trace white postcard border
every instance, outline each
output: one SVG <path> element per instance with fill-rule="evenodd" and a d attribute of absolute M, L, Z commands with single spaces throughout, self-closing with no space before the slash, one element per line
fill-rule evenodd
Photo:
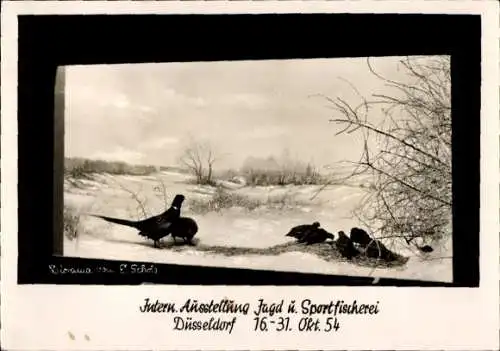
<path fill-rule="evenodd" d="M 6 349 L 66 350 L 87 349 L 140 350 L 153 348 L 182 350 L 193 349 L 304 349 L 414 349 L 427 350 L 436 349 L 473 350 L 498 349 L 499 253 L 499 93 L 498 5 L 492 1 L 357 1 L 337 2 L 307 1 L 226 2 L 220 1 L 198 2 L 178 2 L 25 1 L 2 3 L 2 71 L 1 94 L 2 118 L 1 197 L 2 231 L 1 240 L 2 346 Z M 250 13 L 274 12 L 427 13 L 481 14 L 483 19 L 481 133 L 481 191 L 480 288 L 402 288 L 380 287 L 244 287 L 156 286 L 17 286 L 17 107 L 17 14 L 180 13 Z M 227 296 L 241 302 L 256 303 L 260 297 L 270 301 L 309 299 L 322 302 L 337 299 L 380 302 L 380 314 L 367 318 L 351 317 L 344 319 L 344 330 L 336 334 L 272 333 L 253 333 L 252 315 L 241 317 L 231 335 L 212 333 L 180 333 L 172 331 L 170 315 L 140 314 L 138 309 L 146 297 L 181 303 L 188 297 L 204 300 L 219 299 Z"/>

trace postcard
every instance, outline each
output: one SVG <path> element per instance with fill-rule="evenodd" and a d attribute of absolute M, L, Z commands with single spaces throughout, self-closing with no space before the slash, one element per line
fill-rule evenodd
<path fill-rule="evenodd" d="M 498 349 L 499 257 L 499 6 L 491 1 L 354 2 L 300 1 L 207 1 L 65 1 L 2 3 L 1 308 L 2 345 L 9 350 L 309 350 Z"/>

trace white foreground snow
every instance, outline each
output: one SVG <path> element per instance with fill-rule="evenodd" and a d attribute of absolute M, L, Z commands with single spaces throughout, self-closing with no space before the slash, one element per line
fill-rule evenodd
<path fill-rule="evenodd" d="M 147 199 L 148 216 L 161 213 L 165 207 L 161 187 L 155 191 L 159 184 L 157 177 L 161 178 L 166 187 L 167 206 L 178 192 L 187 196 L 181 214 L 192 217 L 197 221 L 199 228 L 197 235 L 198 245 L 245 248 L 267 248 L 291 241 L 285 235 L 293 226 L 318 221 L 322 227 L 333 233 L 343 230 L 347 233 L 352 226 L 361 226 L 349 214 L 364 194 L 361 189 L 344 186 L 332 186 L 322 191 L 313 201 L 309 200 L 317 190 L 318 186 L 250 187 L 225 184 L 228 192 L 233 192 L 264 201 L 270 197 L 286 197 L 294 201 L 291 205 L 280 208 L 258 208 L 252 211 L 235 207 L 201 215 L 190 211 L 190 200 L 195 199 L 209 199 L 214 191 L 212 187 L 203 187 L 186 183 L 186 175 L 173 172 L 163 172 L 156 176 L 143 177 L 100 175 L 93 181 L 86 181 L 85 186 L 80 188 L 65 183 L 65 203 L 78 209 L 81 215 L 79 239 L 71 240 L 65 238 L 64 249 L 65 256 L 92 258 L 127 260 L 194 265 L 259 269 L 315 273 L 414 279 L 452 282 L 451 240 L 442 248 L 432 253 L 429 261 L 401 247 L 395 252 L 411 258 L 403 267 L 374 269 L 340 261 L 326 261 L 312 253 L 292 251 L 277 255 L 245 254 L 231 256 L 197 250 L 197 246 L 186 246 L 176 250 L 153 248 L 152 242 L 140 237 L 134 229 L 109 223 L 84 214 L 91 213 L 138 220 L 138 203 L 124 188 L 136 192 L 141 200 Z M 164 242 L 173 240 L 169 236 Z"/>

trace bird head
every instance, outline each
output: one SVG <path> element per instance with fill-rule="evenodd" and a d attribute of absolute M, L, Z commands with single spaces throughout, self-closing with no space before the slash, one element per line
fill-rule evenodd
<path fill-rule="evenodd" d="M 181 194 L 177 194 L 172 202 L 171 208 L 172 207 L 179 209 L 180 208 L 182 204 L 185 199 L 185 196 Z"/>
<path fill-rule="evenodd" d="M 319 228 L 320 227 L 320 223 L 316 221 L 317 222 L 313 222 L 312 226 L 316 228 Z"/>

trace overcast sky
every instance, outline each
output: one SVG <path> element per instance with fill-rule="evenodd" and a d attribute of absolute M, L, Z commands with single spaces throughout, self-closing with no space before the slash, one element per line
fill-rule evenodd
<path fill-rule="evenodd" d="M 327 121 L 333 116 L 324 99 L 309 96 L 320 93 L 334 98 L 340 96 L 354 104 L 360 102 L 352 89 L 341 77 L 353 83 L 363 95 L 385 92 L 384 84 L 369 72 L 365 58 L 265 61 L 240 61 L 79 66 L 66 67 L 65 122 L 65 156 L 70 157 L 86 157 L 146 164 L 174 165 L 186 144 L 192 139 L 211 142 L 216 153 L 223 155 L 218 167 L 239 168 L 248 156 L 265 157 L 275 154 L 279 156 L 286 147 L 292 156 L 307 162 L 312 161 L 319 167 L 344 159 L 357 159 L 360 152 L 360 144 L 355 135 L 334 135 L 341 127 Z M 372 65 L 378 73 L 394 79 L 405 80 L 397 64 L 401 57 L 371 58 Z"/>

